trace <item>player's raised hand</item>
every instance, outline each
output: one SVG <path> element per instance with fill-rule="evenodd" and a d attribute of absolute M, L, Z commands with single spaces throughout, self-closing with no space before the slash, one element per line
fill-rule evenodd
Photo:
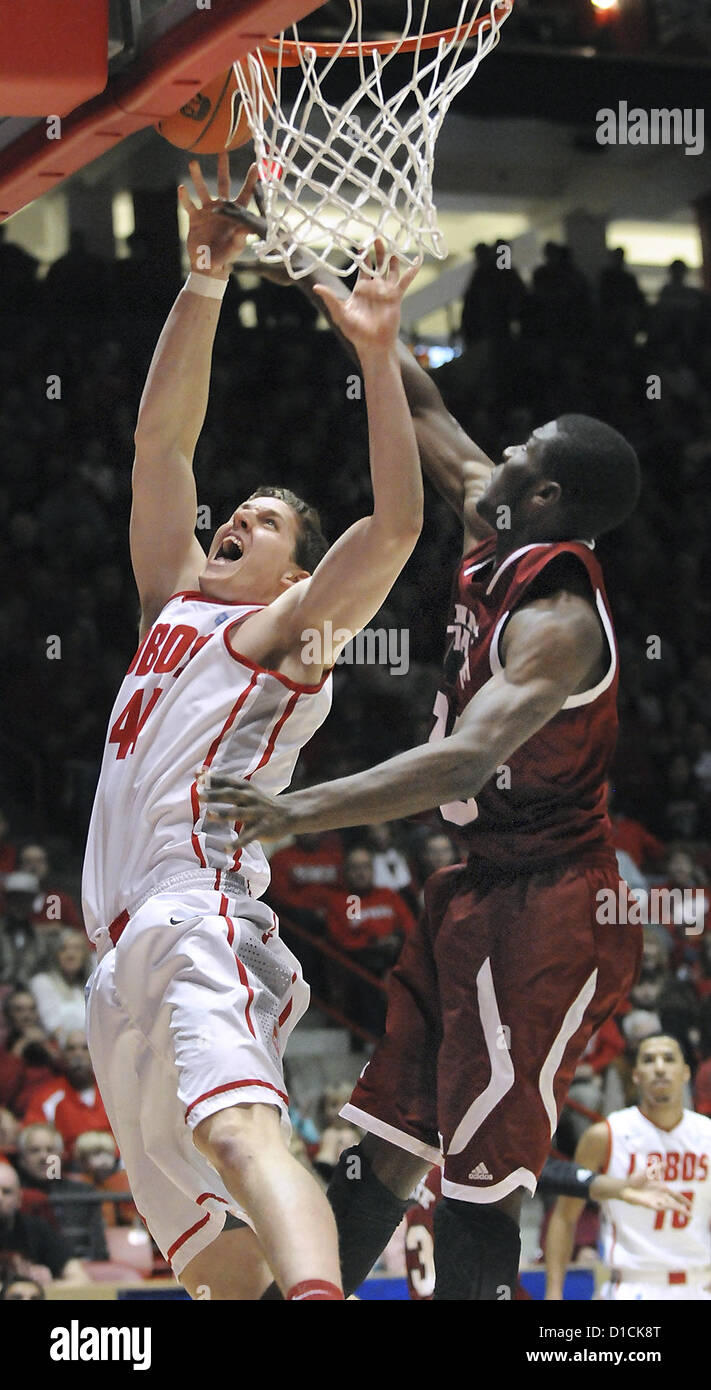
<path fill-rule="evenodd" d="M 277 839 L 291 833 L 291 820 L 287 798 L 272 796 L 263 792 L 244 779 L 235 779 L 228 782 L 217 778 L 211 773 L 198 778 L 199 798 L 208 818 L 238 823 L 239 832 L 238 845 L 242 847 L 257 839 Z"/>
<path fill-rule="evenodd" d="M 218 198 L 212 198 L 197 160 L 190 161 L 189 167 L 197 202 L 193 201 L 186 187 L 182 184 L 178 190 L 179 202 L 189 216 L 187 245 L 191 269 L 199 273 L 225 277 L 242 251 L 253 228 L 241 220 L 237 221 L 220 215 L 225 208 L 246 208 L 253 195 L 258 179 L 257 165 L 251 166 L 239 193 L 234 200 L 230 200 L 230 182 L 229 155 L 225 153 L 218 157 Z"/>
<path fill-rule="evenodd" d="M 331 288 L 315 284 L 312 291 L 322 300 L 335 326 L 348 338 L 359 353 L 369 349 L 394 347 L 399 333 L 402 298 L 419 271 L 419 264 L 401 273 L 398 258 L 393 256 L 389 261 L 385 274 L 376 274 L 369 270 L 361 270 L 355 287 L 348 299 L 340 299 Z M 373 245 L 377 269 L 382 271 L 385 261 L 385 245 L 377 238 Z"/>

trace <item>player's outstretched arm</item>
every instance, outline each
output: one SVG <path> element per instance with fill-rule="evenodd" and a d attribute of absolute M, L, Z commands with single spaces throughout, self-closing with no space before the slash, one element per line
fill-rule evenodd
<path fill-rule="evenodd" d="M 374 510 L 349 528 L 330 549 L 309 580 L 299 586 L 294 600 L 283 605 L 285 631 L 280 635 L 285 649 L 302 649 L 309 633 L 318 632 L 326 636 L 323 665 L 331 665 L 341 649 L 378 611 L 415 546 L 421 530 L 423 514 L 423 488 L 415 435 L 400 377 L 396 348 L 402 295 L 416 273 L 416 267 L 401 275 L 396 257 L 391 259 L 385 275 L 362 272 L 349 299 L 335 302 L 327 286 L 319 291 L 358 353 L 363 373 L 368 419 L 370 467 Z M 375 256 L 381 264 L 384 257 L 383 243 L 375 242 Z"/>
<path fill-rule="evenodd" d="M 566 1272 L 572 1257 L 576 1228 L 580 1214 L 585 1204 L 585 1199 L 565 1196 L 559 1198 L 553 1211 L 546 1235 L 545 1248 L 546 1284 L 546 1301 L 560 1301 L 563 1297 L 563 1290 Z M 608 1141 L 607 1126 L 603 1123 L 594 1125 L 584 1133 L 578 1144 L 575 1155 L 575 1164 L 597 1173 L 605 1163 Z"/>
<path fill-rule="evenodd" d="M 132 478 L 133 500 L 130 526 L 131 556 L 143 614 L 142 627 L 148 626 L 172 594 L 184 588 L 194 588 L 205 558 L 196 536 L 197 497 L 192 468 L 193 455 L 204 421 L 208 398 L 212 350 L 221 306 L 219 300 L 183 288 L 172 308 L 155 349 L 139 409 L 135 438 L 136 451 Z M 188 250 L 192 269 L 204 278 L 203 288 L 212 281 L 217 290 L 228 279 L 232 262 L 243 248 L 249 229 L 217 216 L 223 200 L 229 198 L 229 164 L 227 155 L 220 157 L 218 169 L 219 199 L 211 199 L 197 162 L 190 165 L 198 201 L 194 203 L 183 186 L 179 191 L 180 202 L 189 214 Z M 257 169 L 252 169 L 238 197 L 243 203 L 252 195 Z"/>
<path fill-rule="evenodd" d="M 603 652 L 603 637 L 596 614 L 586 599 L 564 591 L 534 601 L 513 613 L 502 641 L 504 665 L 472 699 L 451 736 L 411 750 L 362 773 L 277 798 L 266 796 L 248 782 L 230 786 L 213 783 L 205 800 L 216 815 L 222 809 L 243 822 L 242 844 L 254 838 L 276 838 L 283 834 L 311 832 L 401 818 L 454 801 L 471 799 L 512 754 L 561 710 L 569 696 L 590 686 Z"/>
<path fill-rule="evenodd" d="M 492 534 L 492 529 L 476 510 L 476 504 L 488 486 L 494 463 L 466 433 L 447 409 L 438 388 L 403 341 L 398 341 L 398 356 L 403 385 L 415 429 L 422 469 L 440 494 L 455 512 L 463 525 L 465 554 L 477 542 Z M 343 299 L 348 295 L 340 278 L 315 271 L 296 282 L 298 288 L 318 303 L 317 284 L 325 284 L 335 299 Z M 325 308 L 334 329 L 343 340 L 336 318 L 327 302 Z"/>
<path fill-rule="evenodd" d="M 464 545 L 465 553 L 478 541 L 492 534 L 492 527 L 477 514 L 476 503 L 488 486 L 494 463 L 466 433 L 447 409 L 440 393 L 429 375 L 419 364 L 404 342 L 398 342 L 398 355 L 403 384 L 415 429 L 422 468 L 437 490 L 460 518 L 465 532 Z M 317 268 L 311 270 L 297 281 L 293 281 L 286 270 L 272 265 L 257 265 L 256 269 L 263 277 L 287 287 L 294 286 L 326 312 L 333 329 L 350 356 L 356 355 L 329 302 L 319 295 L 317 287 L 324 286 L 330 291 L 333 301 L 346 301 L 349 293 L 341 278 Z M 248 213 L 250 229 L 264 234 L 265 223 Z M 309 258 L 305 251 L 303 264 Z"/>

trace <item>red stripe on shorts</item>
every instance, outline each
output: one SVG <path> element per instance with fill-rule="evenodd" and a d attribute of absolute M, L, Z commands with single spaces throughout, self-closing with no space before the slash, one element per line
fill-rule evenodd
<path fill-rule="evenodd" d="M 108 932 L 113 945 L 115 946 L 129 920 L 129 913 L 125 908 L 112 922 L 108 928 Z"/>
<path fill-rule="evenodd" d="M 211 1213 L 207 1212 L 202 1219 L 197 1222 L 180 1236 L 166 1252 L 166 1258 L 170 1260 L 181 1246 L 193 1235 L 209 1221 Z"/>
<path fill-rule="evenodd" d="M 282 1027 L 289 1016 L 291 1012 L 294 999 L 290 998 L 287 1004 L 279 1017 L 278 1021 L 279 1027 Z"/>
<path fill-rule="evenodd" d="M 235 957 L 237 967 L 241 983 L 247 990 L 248 996 L 245 1011 L 245 1018 L 252 1036 L 256 1038 L 255 1032 L 250 1013 L 250 1007 L 254 997 L 254 992 L 248 981 L 246 970 L 243 964 L 239 958 Z"/>
<path fill-rule="evenodd" d="M 196 1200 L 196 1204 L 200 1205 L 205 1201 L 209 1199 L 213 1199 L 224 1204 L 228 1204 L 227 1200 L 211 1192 L 205 1192 L 200 1194 Z"/>
<path fill-rule="evenodd" d="M 185 1114 L 185 1122 L 193 1109 L 203 1101 L 215 1095 L 228 1091 L 253 1086 L 263 1087 L 274 1092 L 288 1105 L 288 1096 L 270 1083 L 259 1079 L 246 1079 L 223 1084 L 197 1097 L 187 1108 Z"/>
<path fill-rule="evenodd" d="M 227 896 L 222 893 L 220 903 L 219 914 L 225 918 L 228 930 L 227 936 L 228 944 L 231 948 L 234 938 L 234 926 L 232 921 L 227 914 L 229 904 Z"/>

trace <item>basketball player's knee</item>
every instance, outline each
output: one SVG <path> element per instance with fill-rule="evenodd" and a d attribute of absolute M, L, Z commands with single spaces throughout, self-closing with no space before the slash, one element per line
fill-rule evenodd
<path fill-rule="evenodd" d="M 207 1118 L 196 1127 L 193 1138 L 197 1148 L 204 1153 L 219 1171 L 235 1175 L 246 1174 L 250 1167 L 264 1158 L 265 1149 L 274 1142 L 281 1143 L 278 1112 L 274 1108 L 262 1105 L 233 1106 Z"/>

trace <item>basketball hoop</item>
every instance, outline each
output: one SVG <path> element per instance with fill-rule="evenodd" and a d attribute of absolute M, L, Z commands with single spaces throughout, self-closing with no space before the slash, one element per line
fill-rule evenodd
<path fill-rule="evenodd" d="M 419 19 L 413 19 L 413 0 L 405 0 L 406 19 L 399 37 L 370 41 L 363 38 L 362 0 L 350 0 L 351 20 L 344 37 L 337 43 L 302 42 L 295 24 L 288 39 L 283 33 L 234 68 L 251 131 L 261 182 L 266 234 L 253 250 L 261 263 L 283 263 L 295 280 L 319 265 L 344 278 L 368 263 L 368 251 L 376 236 L 408 266 L 417 263 L 426 253 L 443 260 L 447 253 L 431 192 L 436 139 L 450 104 L 499 41 L 501 28 L 513 7 L 513 0 L 461 0 L 455 28 L 431 32 L 426 28 L 430 0 L 422 0 Z M 345 104 L 335 106 L 326 96 L 327 80 L 336 62 L 349 58 L 355 66 L 353 89 Z M 413 54 L 412 72 L 406 84 L 388 95 L 384 89 L 387 65 L 400 55 Z M 295 79 L 299 90 L 290 105 L 285 104 L 283 74 L 288 68 L 301 69 Z"/>

